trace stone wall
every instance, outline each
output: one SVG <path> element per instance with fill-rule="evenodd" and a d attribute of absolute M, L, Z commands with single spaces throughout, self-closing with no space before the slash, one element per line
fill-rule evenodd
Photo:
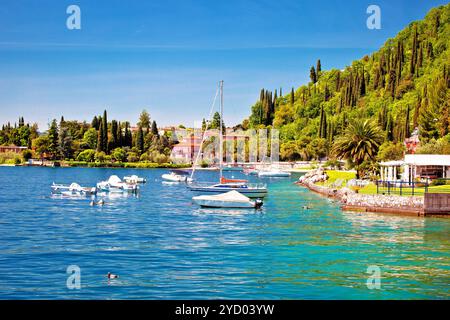
<path fill-rule="evenodd" d="M 450 214 L 450 194 L 449 194 L 448 194 L 426 193 L 424 199 L 424 208 L 425 214 Z"/>
<path fill-rule="evenodd" d="M 308 188 L 313 191 L 328 197 L 333 197 L 341 201 L 342 204 L 347 208 L 354 207 L 372 209 L 378 212 L 392 212 L 401 211 L 422 212 L 424 207 L 424 197 L 414 196 L 382 195 L 381 194 L 369 195 L 356 193 L 352 190 L 348 188 L 337 189 L 335 188 L 330 188 L 317 185 L 314 183 L 321 181 L 326 181 L 327 179 L 326 173 L 322 169 L 318 169 L 308 173 L 300 178 L 298 183 Z M 450 196 L 447 203 L 450 209 Z"/>

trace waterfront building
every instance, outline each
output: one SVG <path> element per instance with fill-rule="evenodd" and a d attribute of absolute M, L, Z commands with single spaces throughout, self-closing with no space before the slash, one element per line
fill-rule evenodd
<path fill-rule="evenodd" d="M 422 154 L 409 154 L 404 156 L 404 160 L 383 162 L 380 163 L 380 170 L 381 180 L 386 181 L 398 181 L 409 182 L 426 179 L 446 178 L 450 179 L 450 155 Z"/>
<path fill-rule="evenodd" d="M 23 152 L 24 150 L 28 149 L 27 147 L 17 146 L 0 146 L 0 153 L 15 153 L 19 154 Z"/>

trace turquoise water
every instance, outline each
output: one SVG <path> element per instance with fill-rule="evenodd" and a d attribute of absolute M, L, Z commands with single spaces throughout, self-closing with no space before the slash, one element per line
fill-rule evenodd
<path fill-rule="evenodd" d="M 261 211 L 240 210 L 202 209 L 191 202 L 192 195 L 183 184 L 163 184 L 160 177 L 166 170 L 89 169 L 81 168 L 32 168 L 0 167 L 0 299 L 205 299 L 419 299 L 448 299 L 450 295 L 450 219 L 406 217 L 342 212 L 336 204 L 291 183 L 297 178 L 268 180 L 269 194 Z M 106 198 L 104 207 L 91 207 L 87 199 L 65 199 L 50 196 L 50 183 L 70 183 L 74 181 L 91 186 L 113 174 L 123 176 L 136 173 L 148 179 L 138 197 Z M 78 265 L 81 270 L 81 289 L 69 290 L 66 285 L 68 265 Z M 367 269 L 371 264 L 381 268 L 381 289 L 367 289 Z M 217 172 L 200 172 L 199 177 L 204 180 L 216 179 Z M 106 272 L 118 274 L 121 278 L 107 282 Z M 303 205 L 311 205 L 311 210 L 304 210 Z"/>

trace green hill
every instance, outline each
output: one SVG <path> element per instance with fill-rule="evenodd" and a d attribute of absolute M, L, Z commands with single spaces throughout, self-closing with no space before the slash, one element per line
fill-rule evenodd
<path fill-rule="evenodd" d="M 243 128 L 273 127 L 280 130 L 281 148 L 281 157 L 286 160 L 311 159 L 332 155 L 331 148 L 336 138 L 343 133 L 350 123 L 364 119 L 369 119 L 381 129 L 385 141 L 381 149 L 384 158 L 399 158 L 405 137 L 409 137 L 415 128 L 419 128 L 421 145 L 419 152 L 450 153 L 450 75 L 450 4 L 430 10 L 424 20 L 411 23 L 394 38 L 387 40 L 384 46 L 374 53 L 354 62 L 343 70 L 321 71 L 320 60 L 310 69 L 310 82 L 281 97 L 276 96 L 281 92 L 261 90 L 260 99 L 252 107 L 250 117 L 243 122 Z"/>

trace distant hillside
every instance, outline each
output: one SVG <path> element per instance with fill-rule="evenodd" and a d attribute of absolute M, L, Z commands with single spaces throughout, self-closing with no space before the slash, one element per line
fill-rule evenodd
<path fill-rule="evenodd" d="M 273 91 L 261 90 L 259 102 L 252 106 L 250 117 L 243 122 L 243 127 L 273 127 L 280 130 L 282 158 L 291 160 L 320 158 L 327 155 L 335 138 L 340 135 L 349 123 L 359 118 L 372 119 L 383 131 L 386 143 L 402 142 L 416 127 L 420 129 L 420 139 L 422 145 L 443 137 L 450 143 L 450 85 L 450 4 L 430 10 L 424 20 L 411 23 L 394 38 L 387 41 L 384 46 L 374 53 L 354 62 L 343 70 L 321 71 L 320 60 L 310 70 L 311 82 L 281 96 L 278 90 Z"/>

